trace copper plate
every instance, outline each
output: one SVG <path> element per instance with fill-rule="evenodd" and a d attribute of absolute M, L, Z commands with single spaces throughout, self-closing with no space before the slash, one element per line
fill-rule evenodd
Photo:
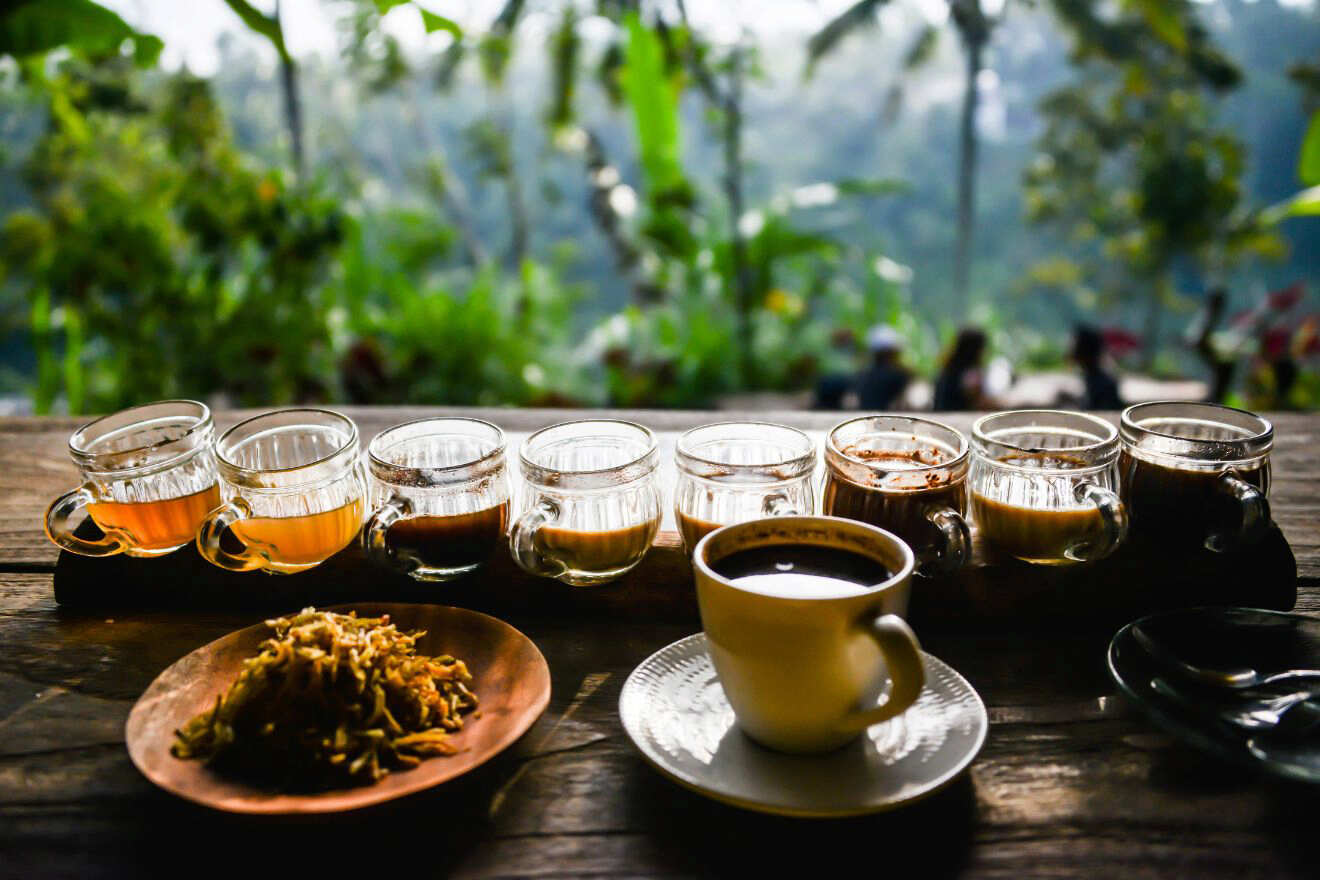
<path fill-rule="evenodd" d="M 387 614 L 400 629 L 427 631 L 417 648 L 424 654 L 450 653 L 464 660 L 474 676 L 474 689 L 480 700 L 480 717 L 470 718 L 452 742 L 461 750 L 456 755 L 435 757 L 410 770 L 393 772 L 375 784 L 314 794 L 285 794 L 263 789 L 215 774 L 199 761 L 176 759 L 169 753 L 175 730 L 194 715 L 212 706 L 216 696 L 236 678 L 243 660 L 253 655 L 270 632 L 264 623 L 239 630 L 190 653 L 162 672 L 137 701 L 125 725 L 126 742 L 132 761 L 147 778 L 165 790 L 214 809 L 245 814 L 303 814 L 336 812 L 360 808 L 397 798 L 446 782 L 484 763 L 516 741 L 537 720 L 548 704 L 551 688 L 549 670 L 543 655 L 525 635 L 501 620 L 470 610 L 434 605 L 356 603 L 327 609 L 342 612 L 356 610 L 361 617 Z"/>

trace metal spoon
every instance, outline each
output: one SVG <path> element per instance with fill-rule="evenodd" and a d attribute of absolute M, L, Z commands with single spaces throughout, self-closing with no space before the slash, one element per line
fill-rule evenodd
<path fill-rule="evenodd" d="M 1157 677 L 1151 680 L 1151 686 L 1154 691 L 1202 715 L 1224 721 L 1249 731 L 1260 732 L 1267 731 L 1290 737 L 1300 736 L 1320 725 L 1320 687 L 1299 690 L 1291 693 L 1249 698 L 1239 689 L 1230 690 L 1227 698 L 1207 697 L 1193 694 L 1163 678 Z"/>
<path fill-rule="evenodd" d="M 1262 673 L 1251 667 L 1244 667 L 1224 669 L 1210 669 L 1197 666 L 1188 663 L 1149 634 L 1138 624 L 1132 627 L 1132 635 L 1152 657 L 1171 667 L 1179 673 L 1202 684 L 1235 690 L 1262 686 L 1285 681 L 1320 679 L 1320 669 L 1298 669 L 1284 670 L 1271 673 Z"/>

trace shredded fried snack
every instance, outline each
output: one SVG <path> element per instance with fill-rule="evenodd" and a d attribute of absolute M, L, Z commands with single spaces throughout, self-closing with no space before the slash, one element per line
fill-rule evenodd
<path fill-rule="evenodd" d="M 347 784 L 365 784 L 380 779 L 392 769 L 414 767 L 427 757 L 455 753 L 447 735 L 462 728 L 463 714 L 476 708 L 478 698 L 469 688 L 472 678 L 463 662 L 450 656 L 428 657 L 416 654 L 415 643 L 425 632 L 404 633 L 390 623 L 389 617 L 364 618 L 307 609 L 296 615 L 267 621 L 275 635 L 262 643 L 259 655 L 245 660 L 243 670 L 210 710 L 197 715 L 177 731 L 171 754 L 180 759 L 202 759 L 215 767 L 295 790 L 322 789 Z"/>

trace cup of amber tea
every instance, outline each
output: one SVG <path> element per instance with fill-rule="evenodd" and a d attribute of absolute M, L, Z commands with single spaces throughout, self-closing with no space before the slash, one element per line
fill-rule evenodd
<path fill-rule="evenodd" d="M 200 402 L 172 399 L 129 408 L 86 424 L 71 436 L 68 449 L 83 478 L 81 485 L 53 501 L 45 515 L 45 531 L 50 540 L 65 550 L 85 556 L 106 556 L 120 553 L 140 557 L 162 556 L 192 541 L 207 513 L 221 502 L 212 450 L 213 424 L 209 408 Z M 75 518 L 83 510 L 105 534 L 97 540 L 74 535 Z"/>
<path fill-rule="evenodd" d="M 504 434 L 497 426 L 474 418 L 429 418 L 393 426 L 376 437 L 368 446 L 369 492 L 372 512 L 362 530 L 362 543 L 369 557 L 422 581 L 447 581 L 477 569 L 503 541 L 509 517 L 510 490 L 506 471 Z"/>
<path fill-rule="evenodd" d="M 261 570 L 271 573 L 293 573 L 309 569 L 343 549 L 357 536 L 362 522 L 366 488 L 359 457 L 359 436 L 356 424 L 341 414 L 321 409 L 288 409 L 256 416 L 228 429 L 215 443 L 215 457 L 225 503 L 208 514 L 197 535 L 198 550 L 207 560 L 223 568 L 240 571 Z"/>
<path fill-rule="evenodd" d="M 510 529 L 509 544 L 514 561 L 528 573 L 555 578 L 575 586 L 590 586 L 614 580 L 635 567 L 649 550 L 660 524 L 660 496 L 655 477 L 658 459 L 656 439 L 649 429 L 627 421 L 593 419 L 558 424 L 534 433 L 521 446 L 520 463 L 525 485 L 524 511 Z"/>
<path fill-rule="evenodd" d="M 1180 549 L 1203 547 L 1219 552 L 1244 548 L 1256 543 L 1269 531 L 1271 516 L 1268 502 L 1273 427 L 1268 421 L 1252 413 L 1211 403 L 1164 401 L 1131 406 L 1122 413 L 1120 427 L 1122 446 L 1119 462 L 1122 495 L 1132 518 L 1134 539 Z"/>

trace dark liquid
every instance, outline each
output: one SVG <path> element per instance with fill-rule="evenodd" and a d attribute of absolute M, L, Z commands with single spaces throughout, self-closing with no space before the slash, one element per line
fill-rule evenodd
<path fill-rule="evenodd" d="M 1181 547 L 1200 546 L 1212 535 L 1233 535 L 1241 528 L 1242 508 L 1222 484 L 1222 473 L 1179 469 L 1153 463 L 1132 455 L 1125 449 L 1119 454 L 1120 494 L 1128 510 L 1133 539 L 1173 544 Z M 1268 492 L 1270 476 L 1268 463 L 1249 468 L 1235 469 L 1235 475 L 1264 493 Z"/>
<path fill-rule="evenodd" d="M 648 552 L 658 529 L 658 519 L 611 531 L 587 531 L 553 527 L 542 528 L 537 534 L 536 541 L 542 554 L 563 563 L 570 570 L 596 573 L 615 571 L 634 565 Z"/>
<path fill-rule="evenodd" d="M 883 489 L 861 486 L 829 469 L 827 473 L 823 494 L 823 511 L 826 515 L 844 517 L 876 526 L 896 534 L 911 546 L 919 560 L 925 562 L 932 558 L 944 544 L 938 527 L 927 518 L 930 513 L 943 509 L 950 509 L 962 515 L 967 510 L 967 495 L 965 477 L 950 481 L 946 473 L 912 471 L 909 481 L 896 480 L 897 486 Z M 894 465 L 894 471 L 911 470 L 913 466 L 936 463 L 901 452 L 888 454 Z M 868 458 L 878 463 L 883 459 L 873 452 Z"/>
<path fill-rule="evenodd" d="M 447 516 L 420 516 L 398 521 L 389 528 L 386 539 L 389 546 L 398 557 L 417 561 L 423 567 L 435 569 L 457 569 L 471 567 L 484 562 L 503 539 L 508 521 L 508 502 L 472 513 Z"/>
<path fill-rule="evenodd" d="M 868 556 L 839 548 L 799 544 L 785 544 L 759 547 L 738 551 L 710 564 L 715 572 L 743 589 L 776 597 L 805 599 L 863 593 L 889 579 L 893 575 L 884 564 Z"/>

